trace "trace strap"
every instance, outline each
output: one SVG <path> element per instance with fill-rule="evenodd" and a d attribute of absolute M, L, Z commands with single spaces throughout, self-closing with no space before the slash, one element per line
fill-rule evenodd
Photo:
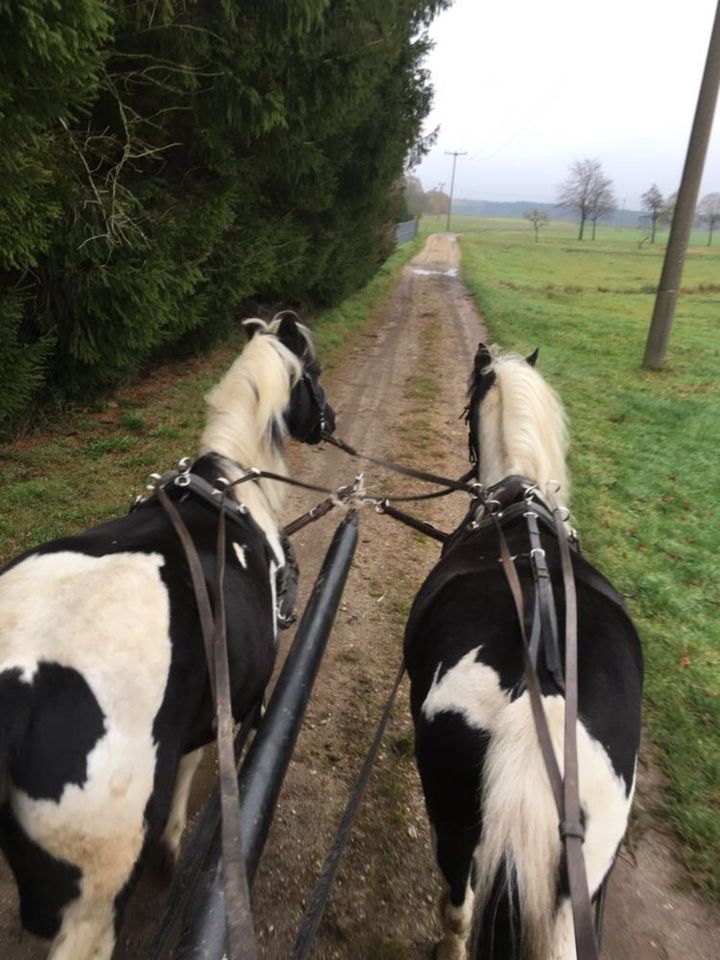
<path fill-rule="evenodd" d="M 257 951 L 246 872 L 244 866 L 238 789 L 233 742 L 233 728 L 223 589 L 225 554 L 225 530 L 224 491 L 218 521 L 215 597 L 216 611 L 213 619 L 203 568 L 191 536 L 179 513 L 162 486 L 157 486 L 158 497 L 181 542 L 188 563 L 200 617 L 211 688 L 216 710 L 220 797 L 222 816 L 222 850 L 226 924 L 229 960 L 257 960 Z"/>
<path fill-rule="evenodd" d="M 561 774 L 555 754 L 543 705 L 537 674 L 533 665 L 525 629 L 523 596 L 517 572 L 498 517 L 487 507 L 498 533 L 502 565 L 514 600 L 521 637 L 527 687 L 537 734 L 558 814 L 560 834 L 565 852 L 566 867 L 578 960 L 599 960 L 582 846 L 585 831 L 581 818 L 577 750 L 578 691 L 577 680 L 577 609 L 575 583 L 566 531 L 560 509 L 553 499 L 550 504 L 558 537 L 565 594 L 565 681 L 564 779 Z"/>

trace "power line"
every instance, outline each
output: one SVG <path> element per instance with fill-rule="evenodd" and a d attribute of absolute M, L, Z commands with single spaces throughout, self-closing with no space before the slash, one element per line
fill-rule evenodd
<path fill-rule="evenodd" d="M 453 161 L 448 208 L 446 227 L 446 231 L 450 230 L 451 215 L 455 175 L 457 157 L 467 155 L 467 151 L 445 151 L 445 155 L 453 155 Z"/>

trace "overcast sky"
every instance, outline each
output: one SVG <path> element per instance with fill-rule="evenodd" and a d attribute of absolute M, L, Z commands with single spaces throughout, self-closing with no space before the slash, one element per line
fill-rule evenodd
<path fill-rule="evenodd" d="M 425 130 L 441 127 L 436 145 L 415 171 L 426 190 L 445 180 L 448 191 L 452 158 L 444 155 L 444 150 L 467 150 L 469 155 L 458 159 L 455 196 L 474 199 L 555 201 L 557 188 L 575 158 L 599 157 L 614 183 L 620 204 L 638 210 L 641 194 L 655 181 L 664 195 L 678 187 L 717 0 L 605 0 L 601 3 L 574 0 L 457 0 L 452 7 L 437 18 L 430 31 L 436 47 L 427 60 L 435 90 L 434 106 Z M 720 120 L 716 119 L 700 195 L 720 189 Z"/>

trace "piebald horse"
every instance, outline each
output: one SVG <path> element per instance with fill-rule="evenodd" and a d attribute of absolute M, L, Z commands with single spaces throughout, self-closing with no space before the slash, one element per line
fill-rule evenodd
<path fill-rule="evenodd" d="M 501 563 L 497 530 L 480 499 L 447 544 L 416 598 L 406 627 L 405 654 L 411 681 L 411 707 L 416 730 L 416 757 L 433 833 L 436 857 L 444 883 L 439 909 L 444 934 L 437 948 L 437 960 L 463 960 L 469 946 L 474 960 L 575 960 L 576 954 L 556 807 L 539 745 L 524 678 L 521 639 L 511 594 Z M 478 465 L 478 479 L 501 508 L 500 519 L 521 583 L 526 613 L 532 618 L 535 592 L 527 512 L 536 513 L 557 614 L 556 649 L 564 663 L 564 598 L 557 536 L 543 500 L 550 488 L 561 506 L 569 506 L 565 413 L 558 397 L 535 368 L 536 354 L 527 359 L 480 345 L 471 378 L 468 409 L 471 457 Z M 584 854 L 590 894 L 595 897 L 614 862 L 626 828 L 633 794 L 639 737 L 643 660 L 639 641 L 620 595 L 574 548 L 572 558 L 578 605 L 579 713 L 577 732 L 581 808 L 585 827 Z M 564 704 L 562 673 L 550 670 L 549 636 L 542 632 L 536 654 L 542 700 L 558 762 L 562 773 Z"/>
<path fill-rule="evenodd" d="M 213 710 L 199 618 L 185 554 L 157 499 L 123 517 L 83 533 L 49 542 L 12 561 L 0 576 L 0 844 L 18 882 L 22 925 L 36 935 L 51 940 L 51 960 L 109 960 L 123 906 L 147 855 L 160 847 L 174 863 L 185 823 L 190 785 L 204 745 L 213 740 Z M 207 399 L 208 416 L 192 472 L 212 485 L 221 477 L 234 481 L 250 466 L 283 474 L 286 435 L 313 444 L 334 427 L 334 414 L 319 383 L 319 370 L 308 331 L 288 312 L 269 323 L 245 321 L 252 338 Z M 254 710 L 270 677 L 276 651 L 277 582 L 289 562 L 278 523 L 285 485 L 261 478 L 234 488 L 231 493 L 247 506 L 246 519 L 227 523 L 225 595 L 233 716 L 239 721 Z M 217 509 L 206 501 L 178 490 L 175 504 L 197 547 L 211 596 L 214 579 Z"/>

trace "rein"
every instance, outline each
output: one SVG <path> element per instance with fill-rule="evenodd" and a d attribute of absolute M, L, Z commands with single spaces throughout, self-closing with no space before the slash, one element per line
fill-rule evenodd
<path fill-rule="evenodd" d="M 333 435 L 326 434 L 322 439 L 352 456 L 391 470 L 399 474 L 446 488 L 441 491 L 432 493 L 397 497 L 392 498 L 399 502 L 408 502 L 435 498 L 447 495 L 452 492 L 459 491 L 475 495 L 480 488 L 478 482 L 468 483 L 475 474 L 475 467 L 471 468 L 457 480 L 441 476 L 381 458 L 361 453 L 349 444 Z"/>

